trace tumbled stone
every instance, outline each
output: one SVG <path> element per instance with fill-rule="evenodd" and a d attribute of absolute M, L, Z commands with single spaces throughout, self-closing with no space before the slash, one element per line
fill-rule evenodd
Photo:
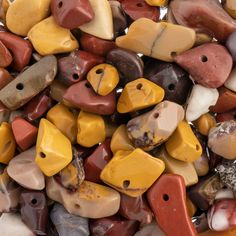
<path fill-rule="evenodd" d="M 9 66 L 11 63 L 13 59 L 11 54 L 4 44 L 0 41 L 0 67 L 4 67 L 2 68 Z"/>
<path fill-rule="evenodd" d="M 141 229 L 134 234 L 134 236 L 142 236 L 146 235 L 151 236 L 165 236 L 165 235 L 161 229 L 160 228 L 154 220 L 151 224 L 144 225 Z"/>
<path fill-rule="evenodd" d="M 65 208 L 61 205 L 56 203 L 50 213 L 50 217 L 58 232 L 60 236 L 68 236 L 66 235 L 74 236 L 78 235 L 83 236 L 89 236 L 90 234 L 89 232 L 88 219 L 76 215 L 70 214 L 67 212 Z"/>
<path fill-rule="evenodd" d="M 117 38 L 116 41 L 117 46 L 123 48 L 133 51 L 137 53 L 141 53 L 147 56 L 151 57 L 165 61 L 173 61 L 173 53 L 178 54 L 183 52 L 189 49 L 194 45 L 195 39 L 195 32 L 190 29 L 185 27 L 164 22 L 156 23 L 151 20 L 145 18 L 141 18 L 132 23 L 129 29 L 128 34 Z"/>
<path fill-rule="evenodd" d="M 184 119 L 184 112 L 183 108 L 179 105 L 168 101 L 164 101 L 159 104 L 152 110 L 130 120 L 127 124 L 128 135 L 135 147 L 140 147 L 146 150 L 151 150 L 162 143 L 167 140 L 177 127 L 180 122 Z"/>
<path fill-rule="evenodd" d="M 216 116 L 216 121 L 218 122 L 222 122 L 232 120 L 236 120 L 236 110 L 231 110 L 233 111 L 230 111 L 222 113 L 218 113 Z"/>
<path fill-rule="evenodd" d="M 168 0 L 145 0 L 147 4 L 149 4 L 151 6 L 166 6 L 168 4 Z"/>
<path fill-rule="evenodd" d="M 7 122 L 8 122 L 10 115 L 11 111 L 2 104 L 0 102 L 0 123 Z"/>
<path fill-rule="evenodd" d="M 57 202 L 61 203 L 70 214 L 78 215 L 83 217 L 94 218 L 100 218 L 109 216 L 113 215 L 118 211 L 120 204 L 120 196 L 118 192 L 108 187 L 103 186 L 98 184 L 87 181 L 85 181 L 81 184 L 79 189 L 75 192 L 71 192 L 67 190 L 57 183 L 53 177 L 48 179 L 46 189 L 48 197 Z"/>
<path fill-rule="evenodd" d="M 221 5 L 218 1 L 212 0 L 204 1 L 206 0 L 191 1 L 193 0 L 175 0 L 170 3 L 170 8 L 175 18 L 179 24 L 195 29 L 195 30 L 209 34 L 217 39 L 221 41 L 225 41 L 230 34 L 236 30 L 236 25 L 233 20 L 223 9 Z"/>
<path fill-rule="evenodd" d="M 203 45 L 203 44 L 212 42 L 213 40 L 212 36 L 209 35 L 204 33 L 196 32 L 196 35 L 195 46 L 198 46 Z"/>
<path fill-rule="evenodd" d="M 233 199 L 235 198 L 234 193 L 231 189 L 226 188 L 222 188 L 224 189 L 219 189 L 221 190 L 217 191 L 216 197 L 215 195 L 215 201 L 223 199 Z"/>
<path fill-rule="evenodd" d="M 61 82 L 57 80 L 54 80 L 50 86 L 50 95 L 52 99 L 58 102 L 64 103 L 63 102 L 63 96 L 67 89 L 67 86 L 65 85 Z"/>
<path fill-rule="evenodd" d="M 229 51 L 231 55 L 234 62 L 236 62 L 236 48 L 234 43 L 236 38 L 236 32 L 233 32 L 233 33 L 228 36 L 230 37 L 228 37 L 225 45 L 226 47 Z"/>
<path fill-rule="evenodd" d="M 9 124 L 11 124 L 16 118 L 20 118 L 25 119 L 25 115 L 23 111 L 21 110 L 12 110 L 10 114 L 10 116 L 8 120 Z"/>
<path fill-rule="evenodd" d="M 221 45 L 214 43 L 207 43 L 189 50 L 188 51 L 174 57 L 175 62 L 188 71 L 192 78 L 197 82 L 202 85 L 206 87 L 213 88 L 217 88 L 223 85 L 227 79 L 231 71 L 233 62 L 231 57 L 226 48 Z"/>
<path fill-rule="evenodd" d="M 8 9 L 10 5 L 10 2 L 7 0 L 2 0 L 0 4 L 0 18 L 3 23 L 5 23 L 6 18 L 6 14 Z"/>
<path fill-rule="evenodd" d="M 199 233 L 206 232 L 209 228 L 207 220 L 207 217 L 205 213 L 202 213 L 201 215 L 193 217 L 192 220 L 193 223 L 196 229 L 199 234 L 200 236 L 201 234 Z"/>
<path fill-rule="evenodd" d="M 45 186 L 45 179 L 43 174 L 35 162 L 35 156 L 36 152 L 34 147 L 32 148 L 19 154 L 12 159 L 9 164 L 7 168 L 7 172 L 11 178 L 17 182 L 17 183 L 26 188 L 36 190 L 43 190 Z"/>
<path fill-rule="evenodd" d="M 234 67 L 229 76 L 224 84 L 225 87 L 233 91 L 234 92 L 236 92 L 236 67 Z"/>
<path fill-rule="evenodd" d="M 195 84 L 192 89 L 191 93 L 187 101 L 186 118 L 187 121 L 192 121 L 196 120 L 202 115 L 208 112 L 209 111 L 209 107 L 216 104 L 219 96 L 217 89 L 209 88 L 207 88 L 199 84 Z"/>
<path fill-rule="evenodd" d="M 6 69 L 2 68 L 0 68 L 0 89 L 4 88 L 7 84 L 8 84 L 14 79 Z"/>
<path fill-rule="evenodd" d="M 22 73 L 18 75 L 16 79 L 11 82 L 0 91 L 0 101 L 7 107 L 13 110 L 17 109 L 22 106 L 43 90 L 49 85 L 51 84 L 56 74 L 57 70 L 57 59 L 53 56 L 48 56 L 31 66 L 26 70 Z"/>

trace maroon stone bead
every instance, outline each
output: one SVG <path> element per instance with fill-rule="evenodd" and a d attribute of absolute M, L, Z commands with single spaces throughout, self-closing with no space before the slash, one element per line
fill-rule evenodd
<path fill-rule="evenodd" d="M 94 220 L 91 220 L 90 225 L 90 231 L 91 235 L 102 236 L 121 236 L 119 235 L 126 236 L 133 236 L 136 231 L 137 233 L 138 227 L 139 229 L 139 224 L 137 221 L 129 220 L 124 219 L 117 216 L 112 216 L 110 217 L 102 218 Z"/>
<path fill-rule="evenodd" d="M 114 91 L 109 94 L 105 96 L 101 96 L 96 94 L 93 89 L 86 80 L 75 84 L 69 87 L 65 93 L 63 97 L 65 101 L 69 102 L 71 104 L 75 107 L 83 110 L 84 111 L 98 114 L 103 115 L 109 115 L 113 114 L 116 108 L 116 100 L 115 93 Z"/>
<path fill-rule="evenodd" d="M 136 220 L 142 223 L 143 224 L 148 224 L 152 222 L 153 214 L 148 205 L 143 195 L 138 197 L 131 197 L 127 195 L 123 194 L 121 194 L 121 200 L 119 212 L 120 215 L 130 220 Z"/>
<path fill-rule="evenodd" d="M 111 140 L 107 139 L 102 144 L 98 146 L 94 152 L 87 158 L 85 159 L 84 164 L 85 176 L 86 180 L 88 180 L 97 183 L 102 183 L 102 181 L 100 179 L 100 174 L 103 169 L 110 160 L 111 159 L 113 155 L 110 148 L 110 141 Z"/>
<path fill-rule="evenodd" d="M 13 59 L 11 53 L 9 51 L 1 41 L 0 42 L 0 67 L 6 67 L 10 65 Z"/>
<path fill-rule="evenodd" d="M 80 40 L 80 44 L 82 48 L 86 51 L 102 57 L 107 55 L 108 52 L 117 47 L 114 41 L 112 41 L 101 39 L 89 34 L 84 33 L 81 37 Z"/>
<path fill-rule="evenodd" d="M 57 23 L 62 27 L 70 29 L 73 29 L 78 27 L 90 21 L 94 18 L 94 13 L 90 3 L 89 0 L 72 0 L 74 1 L 68 0 L 52 0 L 51 4 L 51 8 L 52 14 Z"/>
<path fill-rule="evenodd" d="M 20 37 L 5 31 L 0 31 L 0 41 L 2 41 L 2 42 L 12 54 L 13 58 L 13 62 L 11 63 L 11 67 L 16 70 L 19 71 L 20 71 L 26 66 L 27 66 L 30 60 L 32 53 L 32 45 L 29 41 L 25 40 Z"/>
<path fill-rule="evenodd" d="M 8 84 L 14 79 L 6 69 L 2 68 L 0 68 L 0 89 L 1 89 L 7 85 Z"/>
<path fill-rule="evenodd" d="M 58 61 L 58 79 L 62 81 L 63 83 L 67 85 L 71 85 L 80 81 L 86 78 L 86 76 L 90 69 L 92 69 L 95 65 L 100 64 L 104 62 L 103 58 L 87 52 L 79 50 L 74 50 L 76 51 L 71 52 L 69 56 L 60 58 Z"/>
<path fill-rule="evenodd" d="M 216 121 L 219 122 L 217 123 L 231 120 L 236 120 L 236 110 L 232 110 L 234 111 L 231 111 L 223 113 L 218 113 L 216 117 Z"/>

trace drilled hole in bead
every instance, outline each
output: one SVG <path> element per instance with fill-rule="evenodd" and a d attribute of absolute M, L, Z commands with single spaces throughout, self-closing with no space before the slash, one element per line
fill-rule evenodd
<path fill-rule="evenodd" d="M 91 88 L 91 85 L 89 83 L 85 83 L 85 87 L 90 88 Z"/>
<path fill-rule="evenodd" d="M 141 83 L 139 84 L 135 87 L 139 90 L 141 90 L 141 89 L 143 85 Z"/>
<path fill-rule="evenodd" d="M 41 158 L 45 158 L 47 156 L 42 152 L 40 152 L 39 155 Z"/>
<path fill-rule="evenodd" d="M 174 84 L 170 84 L 168 87 L 168 90 L 173 91 L 175 89 L 175 85 Z"/>
<path fill-rule="evenodd" d="M 72 75 L 72 76 L 74 80 L 75 80 L 79 79 L 79 75 L 75 73 Z"/>
<path fill-rule="evenodd" d="M 58 8 L 61 8 L 63 6 L 63 2 L 61 0 L 58 5 Z"/>
<path fill-rule="evenodd" d="M 139 7 L 144 7 L 144 4 L 142 3 L 137 3 L 136 6 Z"/>
<path fill-rule="evenodd" d="M 97 69 L 96 72 L 96 74 L 101 74 L 105 71 L 102 69 Z"/>
<path fill-rule="evenodd" d="M 16 89 L 19 90 L 23 90 L 24 89 L 24 85 L 21 83 L 19 83 L 16 85 Z"/>
<path fill-rule="evenodd" d="M 79 204 L 75 204 L 75 208 L 80 208 L 80 205 Z"/>
<path fill-rule="evenodd" d="M 200 148 L 198 144 L 197 143 L 196 147 L 197 152 Z"/>
<path fill-rule="evenodd" d="M 169 201 L 169 195 L 168 194 L 164 194 L 163 197 L 164 202 L 165 201 Z"/>
<path fill-rule="evenodd" d="M 33 205 L 37 204 L 37 199 L 32 199 L 31 202 Z"/>
<path fill-rule="evenodd" d="M 130 183 L 130 181 L 128 180 L 124 180 L 123 182 L 123 186 L 125 189 L 129 187 Z"/>
<path fill-rule="evenodd" d="M 204 63 L 208 61 L 208 60 L 207 56 L 203 55 L 201 57 L 201 61 Z"/>
<path fill-rule="evenodd" d="M 177 53 L 175 52 L 171 52 L 170 56 L 171 54 L 171 57 L 176 57 L 177 55 Z"/>
<path fill-rule="evenodd" d="M 154 116 L 155 120 L 156 119 L 159 117 L 159 113 L 155 113 Z"/>

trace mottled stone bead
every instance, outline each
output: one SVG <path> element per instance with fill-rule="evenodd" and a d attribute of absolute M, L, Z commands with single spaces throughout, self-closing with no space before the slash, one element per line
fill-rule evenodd
<path fill-rule="evenodd" d="M 155 220 L 150 224 L 144 225 L 140 227 L 139 231 L 138 231 L 133 235 L 136 236 L 142 236 L 146 235 L 151 236 L 165 236 L 165 235 L 158 225 L 157 224 Z"/>
<path fill-rule="evenodd" d="M 4 88 L 7 84 L 8 84 L 14 79 L 11 75 L 6 69 L 2 68 L 0 68 L 0 89 Z"/>
<path fill-rule="evenodd" d="M 236 120 L 236 110 L 231 110 L 233 111 L 230 111 L 222 113 L 218 113 L 216 116 L 216 120 L 218 123 L 221 122 L 232 120 Z"/>

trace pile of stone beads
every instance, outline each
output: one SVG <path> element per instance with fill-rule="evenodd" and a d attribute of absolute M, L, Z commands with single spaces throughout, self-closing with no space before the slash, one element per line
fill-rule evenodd
<path fill-rule="evenodd" d="M 236 231 L 236 32 L 236 0 L 84 0 L 0 0 L 0 228 L 0 236 L 121 236 L 236 236 Z"/>

